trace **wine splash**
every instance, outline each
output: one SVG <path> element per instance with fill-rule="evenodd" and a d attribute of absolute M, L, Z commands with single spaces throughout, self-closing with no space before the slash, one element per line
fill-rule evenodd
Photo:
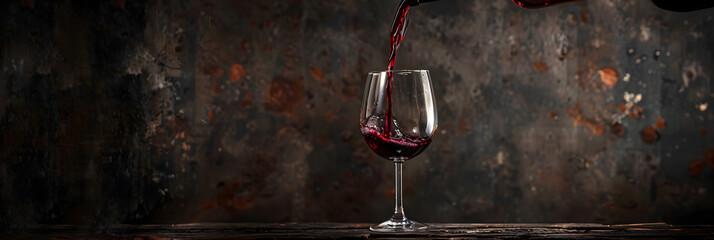
<path fill-rule="evenodd" d="M 393 71 L 396 60 L 397 50 L 404 38 L 407 29 L 408 19 L 408 12 L 410 7 L 406 2 L 408 0 L 402 0 L 400 3 L 391 27 L 390 36 L 390 41 L 387 71 L 388 77 L 386 95 L 386 100 L 387 104 L 384 131 L 389 137 L 391 130 L 392 121 L 391 116 L 391 98 L 393 75 Z"/>
<path fill-rule="evenodd" d="M 397 139 L 388 137 L 374 129 L 367 127 L 362 127 L 361 129 L 363 137 L 373 151 L 382 157 L 388 159 L 395 161 L 401 161 L 413 158 L 425 150 L 432 140 L 431 138 L 415 137 L 403 137 L 403 139 Z"/>

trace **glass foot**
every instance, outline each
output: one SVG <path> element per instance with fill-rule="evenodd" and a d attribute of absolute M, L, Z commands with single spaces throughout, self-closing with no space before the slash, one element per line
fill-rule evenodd
<path fill-rule="evenodd" d="M 406 219 L 402 221 L 396 221 L 393 219 L 384 222 L 380 224 L 371 226 L 370 230 L 378 232 L 409 232 L 422 231 L 427 229 L 428 225 Z"/>

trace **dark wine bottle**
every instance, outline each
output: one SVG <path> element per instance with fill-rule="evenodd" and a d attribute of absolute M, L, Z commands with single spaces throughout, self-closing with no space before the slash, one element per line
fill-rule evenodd
<path fill-rule="evenodd" d="M 714 7 L 714 1 L 710 0 L 676 0 L 678 1 L 670 0 L 651 0 L 654 5 L 665 10 L 677 12 L 687 12 L 705 9 Z M 560 4 L 578 1 L 585 1 L 583 0 L 510 0 L 522 8 L 532 9 L 548 7 Z M 406 4 L 409 6 L 416 6 L 422 3 L 430 2 L 439 0 L 406 0 Z"/>
<path fill-rule="evenodd" d="M 562 3 L 572 2 L 578 0 L 512 0 L 513 2 L 522 7 L 527 8 L 539 8 L 551 6 L 556 5 Z M 437 1 L 439 0 L 405 0 L 405 4 L 408 6 L 416 6 L 422 3 Z"/>

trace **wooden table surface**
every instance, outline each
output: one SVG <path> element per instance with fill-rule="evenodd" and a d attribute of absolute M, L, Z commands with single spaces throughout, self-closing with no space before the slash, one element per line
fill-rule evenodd
<path fill-rule="evenodd" d="M 64 225 L 43 225 L 27 227 L 23 232 L 0 234 L 0 239 L 224 239 L 247 238 L 280 238 L 285 239 L 310 238 L 441 238 L 526 239 L 618 239 L 628 238 L 649 239 L 714 239 L 714 225 L 671 225 L 663 223 L 630 224 L 622 225 L 610 225 L 579 223 L 545 224 L 489 224 L 485 223 L 473 224 L 430 224 L 431 228 L 426 232 L 392 234 L 371 232 L 367 223 L 198 223 L 196 224 L 137 225 L 117 225 L 101 230 L 92 229 L 84 226 Z"/>

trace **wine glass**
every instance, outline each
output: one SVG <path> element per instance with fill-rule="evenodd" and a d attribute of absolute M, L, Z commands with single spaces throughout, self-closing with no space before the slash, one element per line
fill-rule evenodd
<path fill-rule="evenodd" d="M 438 125 L 436 105 L 429 73 L 427 70 L 400 70 L 392 71 L 370 72 L 365 88 L 363 104 L 361 109 L 360 124 L 363 137 L 372 150 L 382 157 L 394 162 L 395 168 L 395 212 L 390 219 L 380 224 L 371 226 L 371 230 L 381 232 L 406 232 L 426 229 L 427 225 L 409 220 L 405 215 L 402 204 L 402 164 L 424 151 L 431 141 Z"/>

